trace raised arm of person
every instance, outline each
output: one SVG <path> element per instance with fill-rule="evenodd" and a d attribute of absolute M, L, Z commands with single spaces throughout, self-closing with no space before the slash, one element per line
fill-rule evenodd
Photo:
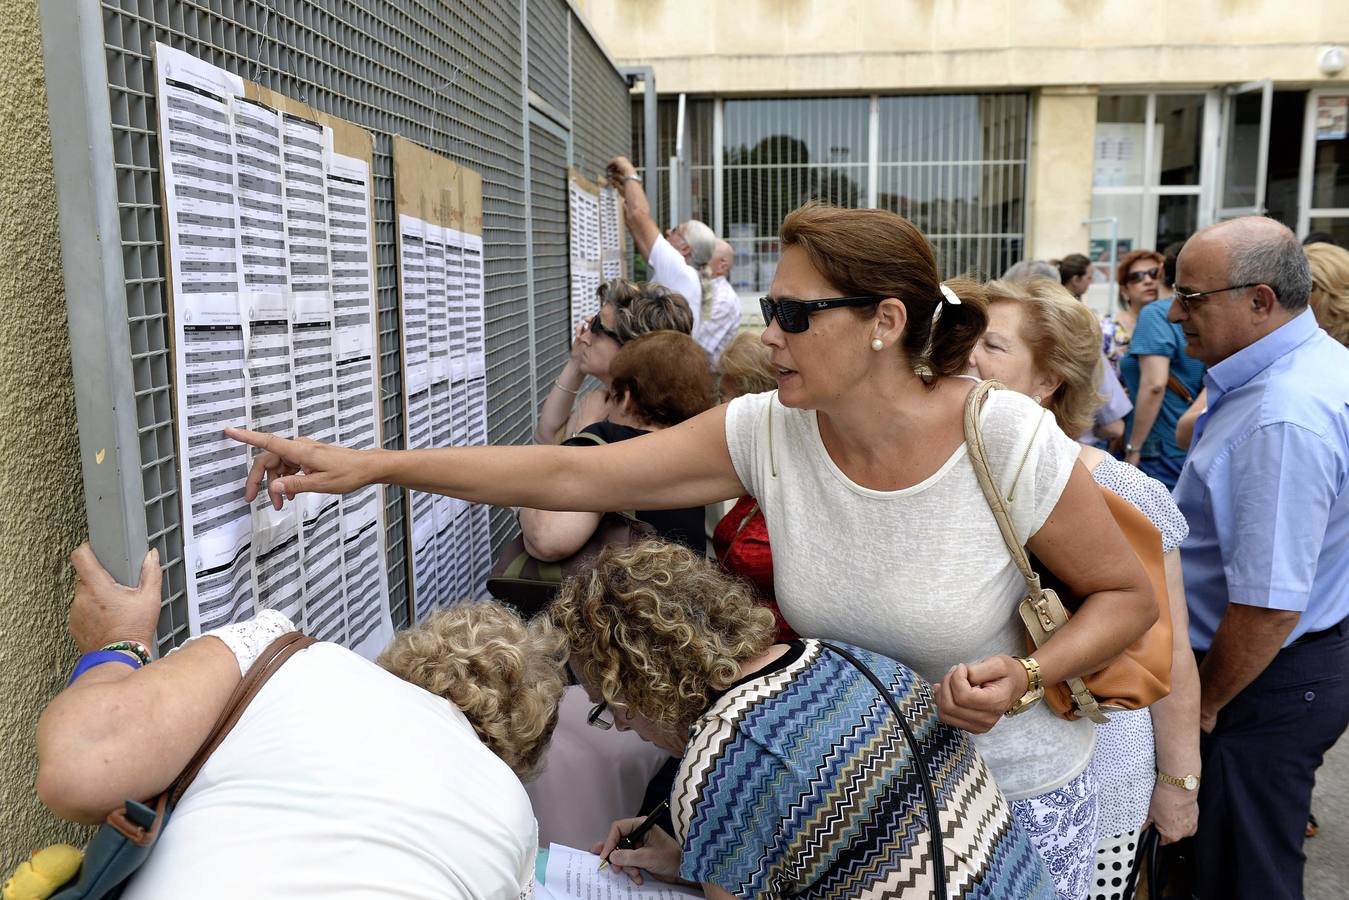
<path fill-rule="evenodd" d="M 640 178 L 636 173 L 635 167 L 626 156 L 617 156 L 609 162 L 606 169 L 609 180 L 623 198 L 625 224 L 643 258 L 649 262 L 653 245 L 660 236 L 660 229 L 651 214 L 650 205 Z"/>
<path fill-rule="evenodd" d="M 620 509 L 656 510 L 696 506 L 740 496 L 745 490 L 733 467 L 726 441 L 726 406 L 719 406 L 678 425 L 615 444 L 592 448 L 549 446 L 492 446 L 393 451 L 347 449 L 303 439 L 288 439 L 238 428 L 225 429 L 226 436 L 263 449 L 245 483 L 245 497 L 250 501 L 265 487 L 275 507 L 303 492 L 347 493 L 377 482 L 494 505 L 597 512 Z"/>
<path fill-rule="evenodd" d="M 556 444 L 559 430 L 568 422 L 585 378 L 579 358 L 585 347 L 581 339 L 588 327 L 588 322 L 582 322 L 577 328 L 567 363 L 554 382 L 541 407 L 533 438 L 535 444 Z"/>
<path fill-rule="evenodd" d="M 1156 599 L 1147 575 L 1109 511 L 1099 489 L 1085 467 L 1075 462 L 1068 482 L 1047 520 L 1027 543 L 1027 548 L 1077 596 L 1084 598 L 1078 610 L 1056 634 L 1033 654 L 1041 669 L 1042 683 L 1047 686 L 1094 672 L 1118 656 L 1157 620 Z M 1029 687 L 1026 669 L 1010 656 L 1002 655 L 954 667 L 936 688 L 943 721 L 975 733 L 987 732 Z"/>
<path fill-rule="evenodd" d="M 47 706 L 36 728 L 39 765 L 37 788 L 41 800 L 59 817 L 89 824 L 99 822 L 128 799 L 147 800 L 169 787 L 203 742 L 242 676 L 235 656 L 222 641 L 207 636 L 141 669 L 110 661 L 86 670 Z M 146 555 L 137 588 L 119 586 L 84 543 L 70 557 L 76 571 L 76 588 L 70 614 L 70 633 L 82 653 L 89 653 L 117 640 L 152 644 L 160 610 L 161 573 L 156 550 Z"/>

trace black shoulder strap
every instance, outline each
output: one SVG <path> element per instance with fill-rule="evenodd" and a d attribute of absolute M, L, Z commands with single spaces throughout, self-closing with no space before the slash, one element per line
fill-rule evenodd
<path fill-rule="evenodd" d="M 927 763 L 906 719 L 889 690 L 870 668 L 853 654 L 843 648 L 821 640 L 821 645 L 844 658 L 869 680 L 889 706 L 897 719 L 912 753 L 923 789 L 929 830 L 930 851 L 934 866 L 934 899 L 946 900 L 946 873 L 943 854 L 942 833 L 935 797 L 935 793 Z"/>

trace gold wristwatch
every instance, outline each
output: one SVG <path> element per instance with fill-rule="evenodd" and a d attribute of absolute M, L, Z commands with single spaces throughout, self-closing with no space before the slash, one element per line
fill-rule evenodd
<path fill-rule="evenodd" d="M 1200 776 L 1194 774 L 1190 774 L 1180 777 L 1167 774 L 1157 769 L 1157 776 L 1160 781 L 1183 789 L 1188 792 L 1192 792 L 1198 790 L 1200 783 Z"/>
<path fill-rule="evenodd" d="M 1009 717 L 1015 716 L 1027 710 L 1043 698 L 1044 692 L 1039 663 L 1032 657 L 1023 657 L 1016 656 L 1012 657 L 1025 668 L 1028 678 L 1028 689 L 1004 714 Z"/>

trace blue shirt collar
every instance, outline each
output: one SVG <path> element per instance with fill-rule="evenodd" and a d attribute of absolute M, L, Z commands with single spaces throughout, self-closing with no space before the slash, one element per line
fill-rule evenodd
<path fill-rule="evenodd" d="M 1218 397 L 1247 383 L 1275 362 L 1312 337 L 1319 327 L 1312 310 L 1309 306 L 1301 313 L 1269 334 L 1211 367 L 1206 372 L 1205 380 L 1210 389 L 1209 405 L 1210 409 Z"/>

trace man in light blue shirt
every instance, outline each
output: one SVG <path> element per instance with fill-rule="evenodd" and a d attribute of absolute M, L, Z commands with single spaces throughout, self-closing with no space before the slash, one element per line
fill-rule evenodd
<path fill-rule="evenodd" d="M 1204 766 L 1196 847 L 1198 892 L 1202 898 L 1302 898 L 1303 840 L 1316 768 L 1349 722 L 1349 497 L 1349 351 L 1321 331 L 1306 304 L 1312 281 L 1306 259 L 1293 233 L 1272 219 L 1250 217 L 1221 223 L 1196 233 L 1180 254 L 1176 292 L 1168 317 L 1183 328 L 1187 354 L 1207 364 L 1208 409 L 1196 425 L 1194 443 L 1174 493 L 1189 523 L 1191 533 L 1181 549 L 1193 647 L 1201 657 L 1201 722 Z"/>

